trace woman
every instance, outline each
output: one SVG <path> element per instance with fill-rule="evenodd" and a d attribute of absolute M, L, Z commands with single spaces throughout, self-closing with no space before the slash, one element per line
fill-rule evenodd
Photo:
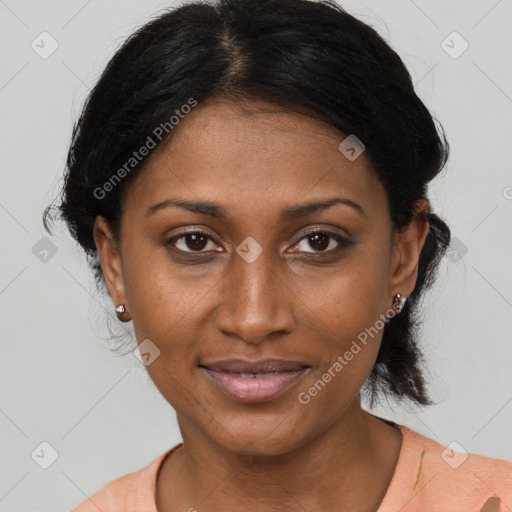
<path fill-rule="evenodd" d="M 89 98 L 73 132 L 60 211 L 74 237 L 87 253 L 100 284 L 105 284 L 120 321 L 133 323 L 141 358 L 157 388 L 175 410 L 183 440 L 141 470 L 118 478 L 79 505 L 74 512 L 152 512 L 240 510 L 375 511 L 504 511 L 512 507 L 512 462 L 456 451 L 399 424 L 374 416 L 361 408 L 360 397 L 365 392 L 372 403 L 383 395 L 425 406 L 432 403 L 427 394 L 417 337 L 420 297 L 433 282 L 436 268 L 450 241 L 450 228 L 431 210 L 426 188 L 447 162 L 448 144 L 413 89 L 411 78 L 400 58 L 374 30 L 332 3 L 295 0 L 219 0 L 215 3 L 190 3 L 158 17 L 133 34 L 111 60 Z"/>

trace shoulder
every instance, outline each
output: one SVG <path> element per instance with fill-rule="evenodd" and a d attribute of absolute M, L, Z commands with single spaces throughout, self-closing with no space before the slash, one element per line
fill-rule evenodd
<path fill-rule="evenodd" d="M 99 509 L 103 512 L 126 512 L 127 509 L 131 512 L 156 512 L 155 497 L 156 478 L 159 469 L 165 457 L 183 444 L 181 442 L 169 450 L 160 455 L 149 464 L 141 469 L 137 471 L 126 474 L 110 482 L 102 489 L 87 498 L 70 512 L 98 512 Z"/>
<path fill-rule="evenodd" d="M 512 503 L 512 461 L 488 457 L 466 452 L 459 443 L 451 443 L 446 446 L 407 427 L 398 425 L 403 435 L 403 449 L 398 462 L 396 471 L 401 473 L 397 477 L 398 486 L 395 490 L 398 495 L 404 496 L 403 511 L 422 510 L 450 511 L 501 512 L 509 509 Z"/>

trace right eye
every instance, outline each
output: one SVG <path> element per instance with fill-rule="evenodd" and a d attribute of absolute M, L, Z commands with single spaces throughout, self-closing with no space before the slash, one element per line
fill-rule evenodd
<path fill-rule="evenodd" d="M 166 246 L 172 246 L 180 251 L 188 253 L 204 253 L 205 246 L 207 247 L 209 240 L 215 245 L 214 241 L 210 235 L 203 231 L 195 230 L 193 231 L 183 232 L 168 239 L 165 243 Z M 219 249 L 212 249 L 218 252 L 219 252 Z"/>

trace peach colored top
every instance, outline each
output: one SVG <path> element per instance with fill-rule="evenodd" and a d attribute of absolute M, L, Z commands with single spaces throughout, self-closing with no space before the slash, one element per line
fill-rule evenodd
<path fill-rule="evenodd" d="M 512 461 L 491 458 L 452 449 L 459 446 L 445 446 L 402 425 L 386 421 L 400 429 L 403 439 L 398 461 L 391 482 L 377 512 L 510 512 L 512 508 Z M 157 473 L 165 457 L 184 444 L 179 443 L 142 469 L 125 475 L 112 481 L 102 489 L 83 502 L 70 512 L 158 512 L 155 503 L 155 493 Z"/>

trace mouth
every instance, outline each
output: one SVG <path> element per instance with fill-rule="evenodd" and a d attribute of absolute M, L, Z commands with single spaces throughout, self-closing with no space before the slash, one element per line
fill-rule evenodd
<path fill-rule="evenodd" d="M 310 366 L 299 362 L 274 359 L 256 361 L 234 360 L 227 360 L 204 364 L 200 364 L 199 367 L 216 387 L 229 397 L 240 403 L 255 403 L 266 402 L 276 398 L 295 385 L 308 371 Z"/>

